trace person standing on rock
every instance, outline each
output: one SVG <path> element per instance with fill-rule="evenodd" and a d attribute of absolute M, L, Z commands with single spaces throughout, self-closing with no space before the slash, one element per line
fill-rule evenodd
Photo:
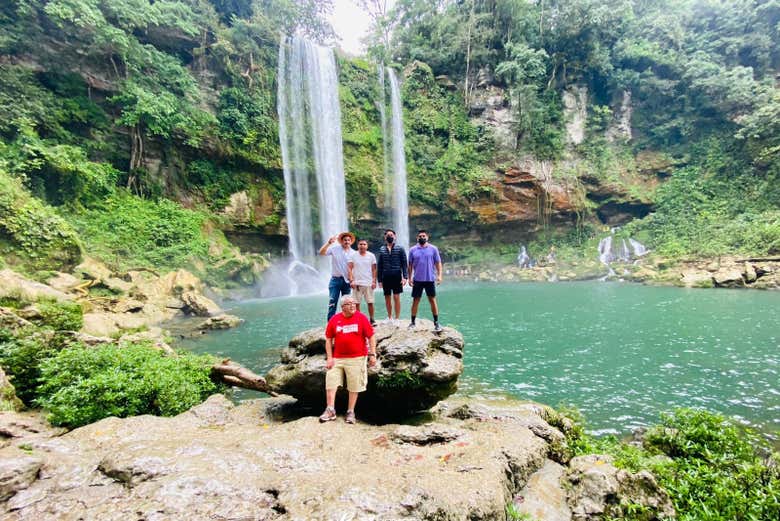
<path fill-rule="evenodd" d="M 354 280 L 352 287 L 355 291 L 355 295 L 357 304 L 357 311 L 360 312 L 360 308 L 361 300 L 366 300 L 371 326 L 377 325 L 374 318 L 375 311 L 374 304 L 374 291 L 377 285 L 377 263 L 375 255 L 368 251 L 368 245 L 367 240 L 362 239 L 358 241 L 358 249 L 357 253 L 353 255 L 354 266 L 353 270 Z"/>
<path fill-rule="evenodd" d="M 394 230 L 387 229 L 384 236 L 385 244 L 380 247 L 377 263 L 377 270 L 379 285 L 383 290 L 387 313 L 388 321 L 398 320 L 400 316 L 400 296 L 407 281 L 407 257 L 404 247 L 395 243 L 396 235 Z M 393 301 L 391 306 L 391 293 Z"/>
<path fill-rule="evenodd" d="M 409 254 L 409 283 L 412 288 L 412 296 L 411 321 L 408 329 L 414 329 L 419 303 L 424 289 L 429 302 L 434 322 L 434 332 L 441 332 L 442 328 L 439 323 L 438 306 L 436 299 L 436 284 L 440 284 L 442 280 L 442 263 L 438 249 L 428 242 L 428 234 L 426 230 L 419 230 L 417 236 L 418 244 L 411 248 Z"/>
<path fill-rule="evenodd" d="M 353 274 L 354 263 L 353 258 L 354 251 L 350 248 L 356 237 L 350 232 L 343 232 L 336 236 L 332 236 L 328 240 L 319 250 L 319 255 L 332 257 L 332 275 L 329 284 L 329 300 L 327 318 L 328 322 L 335 314 L 340 296 L 351 294 L 351 285 L 354 281 Z"/>
<path fill-rule="evenodd" d="M 351 296 L 345 296 L 342 300 L 342 312 L 335 315 L 329 320 L 325 333 L 326 341 L 326 409 L 319 418 L 321 423 L 336 420 L 335 399 L 338 387 L 346 385 L 348 393 L 348 404 L 345 419 L 347 423 L 354 424 L 356 420 L 354 411 L 359 393 L 366 390 L 368 376 L 367 365 L 373 367 L 376 363 L 376 342 L 373 329 L 366 316 L 356 310 L 356 300 Z"/>

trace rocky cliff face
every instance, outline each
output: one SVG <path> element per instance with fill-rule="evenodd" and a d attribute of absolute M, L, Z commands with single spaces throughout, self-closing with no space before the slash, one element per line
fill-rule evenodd
<path fill-rule="evenodd" d="M 564 91 L 562 98 L 568 148 L 563 159 L 555 161 L 541 160 L 519 152 L 510 97 L 504 89 L 495 85 L 480 85 L 474 94 L 470 108 L 473 122 L 488 129 L 494 140 L 501 166 L 495 167 L 495 177 L 486 181 L 487 194 L 470 201 L 464 201 L 452 192 L 449 204 L 470 213 L 470 224 L 482 233 L 500 232 L 500 236 L 510 240 L 526 238 L 548 224 L 568 226 L 591 211 L 602 224 L 613 226 L 646 216 L 653 208 L 652 195 L 658 183 L 671 174 L 677 165 L 660 154 L 645 152 L 625 164 L 617 174 L 602 172 L 578 154 L 574 148 L 586 139 L 588 92 L 585 86 L 574 86 Z M 613 109 L 614 116 L 603 136 L 610 142 L 625 143 L 632 138 L 631 119 L 632 109 L 630 92 L 626 91 L 621 99 L 615 101 Z"/>

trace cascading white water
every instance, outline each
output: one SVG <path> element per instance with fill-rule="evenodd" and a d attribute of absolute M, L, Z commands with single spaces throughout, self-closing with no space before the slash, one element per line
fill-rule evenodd
<path fill-rule="evenodd" d="M 384 207 L 388 209 L 392 207 L 392 179 L 390 173 L 391 158 L 389 151 L 388 125 L 387 121 L 386 108 L 385 68 L 383 64 L 378 64 L 377 69 L 379 88 L 379 98 L 377 104 L 380 114 L 380 122 L 382 131 L 383 155 L 384 203 Z"/>
<path fill-rule="evenodd" d="M 344 178 L 341 121 L 335 58 L 332 50 L 315 44 L 300 36 L 288 37 L 282 34 L 279 51 L 277 100 L 279 121 L 279 132 L 285 183 L 286 212 L 291 260 L 286 266 L 278 266 L 268 272 L 281 276 L 281 282 L 271 275 L 261 289 L 261 296 L 274 296 L 306 293 L 323 289 L 322 277 L 314 268 L 316 251 L 315 241 L 323 242 L 329 237 L 347 229 L 346 193 Z M 314 235 L 316 228 L 312 208 L 318 209 L 319 236 Z M 312 186 L 316 181 L 317 201 L 312 200 Z"/>
<path fill-rule="evenodd" d="M 614 258 L 611 250 L 612 244 L 612 240 L 613 236 L 611 235 L 600 240 L 598 247 L 599 257 L 600 262 L 608 266 Z"/>
<path fill-rule="evenodd" d="M 398 243 L 408 249 L 409 244 L 409 231 L 407 183 L 404 134 L 402 108 L 399 84 L 396 74 L 391 68 L 386 68 L 390 84 L 392 117 L 391 118 L 392 152 L 393 174 L 393 197 L 392 202 L 393 226 L 396 231 Z"/>
<path fill-rule="evenodd" d="M 323 238 L 329 237 L 347 229 L 346 194 L 344 176 L 341 119 L 335 59 L 332 49 L 316 45 L 299 37 L 295 37 L 305 48 L 305 57 L 304 61 L 306 92 L 308 99 L 312 146 L 318 189 L 320 208 L 319 220 Z"/>
<path fill-rule="evenodd" d="M 650 252 L 644 245 L 637 241 L 629 237 L 629 242 L 634 251 L 634 256 L 638 258 L 645 255 Z"/>
<path fill-rule="evenodd" d="M 599 260 L 609 269 L 608 274 L 601 280 L 605 280 L 608 278 L 616 275 L 610 264 L 614 261 L 618 261 L 624 263 L 628 263 L 632 261 L 632 256 L 635 260 L 635 264 L 639 262 L 638 258 L 650 252 L 639 242 L 629 237 L 627 244 L 625 239 L 621 239 L 621 243 L 617 252 L 613 252 L 613 241 L 614 235 L 610 235 L 601 239 L 598 246 Z M 633 248 L 633 256 L 629 247 L 628 244 Z"/>
<path fill-rule="evenodd" d="M 529 268 L 531 263 L 530 255 L 529 257 L 526 247 L 522 244 L 518 253 L 517 260 L 518 266 L 522 268 Z"/>
<path fill-rule="evenodd" d="M 306 156 L 307 142 L 304 122 L 304 99 L 302 95 L 304 90 L 303 47 L 295 42 L 289 43 L 286 37 L 282 36 L 279 49 L 277 102 L 279 121 L 279 135 L 282 154 L 285 185 L 286 209 L 290 252 L 295 259 L 313 259 L 314 253 L 310 197 L 310 179 Z"/>

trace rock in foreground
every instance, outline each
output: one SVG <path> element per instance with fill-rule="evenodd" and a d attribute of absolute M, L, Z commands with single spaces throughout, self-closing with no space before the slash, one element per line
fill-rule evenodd
<path fill-rule="evenodd" d="M 428 409 L 457 390 L 457 380 L 463 369 L 462 357 L 464 344 L 462 335 L 451 327 L 438 334 L 433 333 L 433 325 L 431 321 L 419 320 L 415 330 L 406 329 L 407 323 L 397 326 L 381 323 L 375 329 L 378 358 L 376 366 L 370 369 L 367 391 L 361 394 L 357 409 L 358 413 L 374 415 L 384 418 L 402 415 Z M 281 352 L 281 364 L 272 369 L 266 377 L 270 388 L 279 393 L 293 396 L 303 404 L 318 407 L 323 406 L 325 402 L 324 386 L 326 367 L 324 327 L 301 333 L 290 341 L 290 345 Z"/>
<path fill-rule="evenodd" d="M 564 465 L 566 460 L 556 456 L 565 436 L 546 421 L 546 409 L 535 404 L 503 403 L 462 404 L 445 402 L 433 411 L 434 422 L 418 426 L 347 424 L 342 420 L 321 425 L 314 416 L 287 422 L 277 421 L 291 399 L 258 400 L 235 406 L 219 394 L 175 418 L 142 416 L 124 419 L 108 418 L 65 434 L 34 432 L 32 425 L 0 449 L 0 518 L 10 520 L 193 520 L 230 519 L 294 521 L 301 520 L 404 520 L 491 521 L 506 519 L 506 505 L 514 501 L 525 512 L 555 512 L 557 517 L 535 518 L 550 521 L 590 521 L 602 518 L 604 498 L 610 503 L 646 505 L 650 512 L 668 512 L 655 506 L 669 503 L 662 491 L 625 496 L 610 474 L 598 467 L 598 474 L 584 463 L 570 469 L 553 463 L 551 457 Z M 26 422 L 24 415 L 0 412 L 0 429 Z M 540 501 L 550 507 L 540 511 Z M 535 505 L 532 511 L 522 507 Z"/>

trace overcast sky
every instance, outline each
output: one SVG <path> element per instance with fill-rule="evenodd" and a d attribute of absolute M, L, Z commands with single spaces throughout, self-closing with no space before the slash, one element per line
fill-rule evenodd
<path fill-rule="evenodd" d="M 329 20 L 333 26 L 337 34 L 341 39 L 340 45 L 342 49 L 352 54 L 358 55 L 363 53 L 365 49 L 359 41 L 367 33 L 370 23 L 370 19 L 367 13 L 363 12 L 357 5 L 354 0 L 335 0 L 334 5 L 334 11 Z M 388 1 L 388 6 L 393 6 L 394 0 Z"/>

